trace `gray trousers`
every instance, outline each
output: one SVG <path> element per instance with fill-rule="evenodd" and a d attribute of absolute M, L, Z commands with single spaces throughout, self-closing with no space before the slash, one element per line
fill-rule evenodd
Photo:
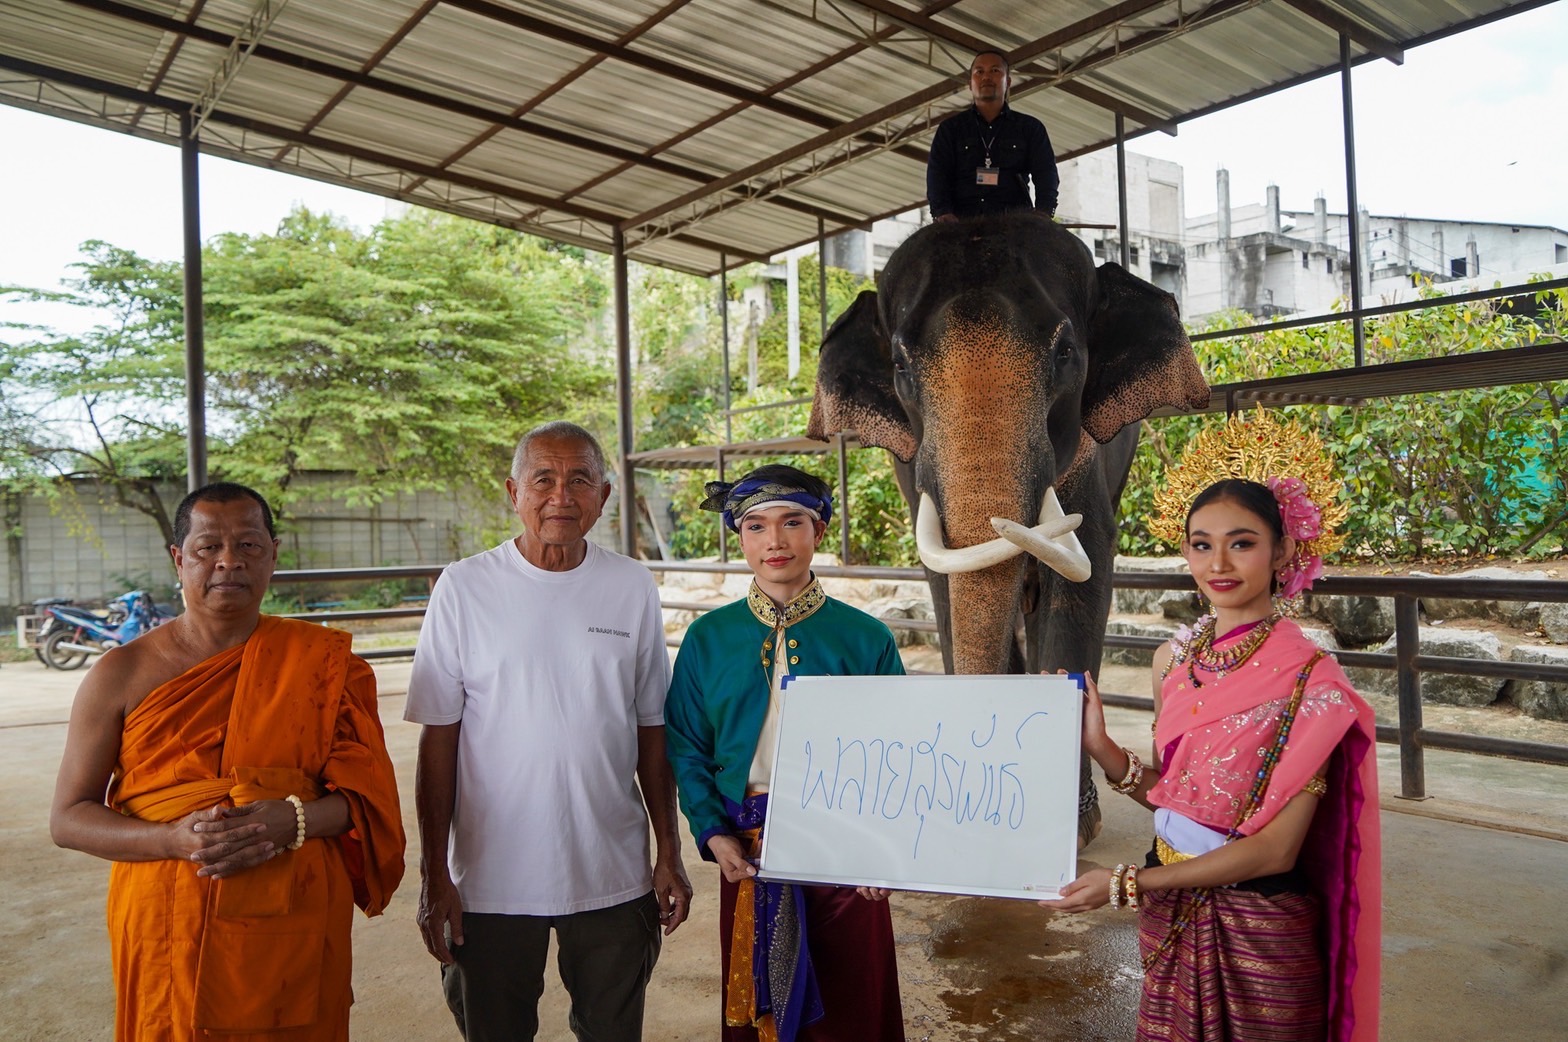
<path fill-rule="evenodd" d="M 443 990 L 461 1035 L 469 1042 L 526 1042 L 535 1038 L 538 1028 L 537 1002 L 543 991 L 550 930 L 557 932 L 559 975 L 571 999 L 569 1025 L 578 1042 L 641 1042 L 645 991 L 660 950 L 660 925 L 658 904 L 652 893 L 608 908 L 558 916 L 463 913 L 464 944 L 451 946 L 456 963 L 442 968 Z"/>

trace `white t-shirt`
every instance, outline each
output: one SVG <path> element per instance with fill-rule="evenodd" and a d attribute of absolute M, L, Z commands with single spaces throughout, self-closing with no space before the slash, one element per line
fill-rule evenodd
<path fill-rule="evenodd" d="M 447 567 L 433 589 L 419 638 L 404 717 L 421 725 L 462 723 L 458 751 L 456 797 L 449 853 L 451 873 L 467 912 L 554 915 L 610 907 L 651 890 L 647 816 L 635 782 L 638 726 L 662 725 L 669 670 L 657 589 L 649 571 L 637 562 L 589 544 L 584 562 L 565 573 L 542 570 L 528 563 L 511 541 Z"/>

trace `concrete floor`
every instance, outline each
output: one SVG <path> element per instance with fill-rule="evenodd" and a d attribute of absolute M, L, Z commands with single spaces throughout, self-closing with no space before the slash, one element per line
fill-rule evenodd
<path fill-rule="evenodd" d="M 1568 811 L 1568 775 L 1558 769 L 1435 752 L 1426 761 L 1432 799 L 1416 804 L 1384 797 L 1385 893 L 1383 1039 L 1507 1038 L 1510 1042 L 1557 1042 L 1568 1036 Z M 1124 1040 L 1130 1038 L 1139 978 L 1131 916 L 1107 910 L 1080 918 L 1058 916 L 1024 902 L 900 894 L 893 901 L 908 1036 L 912 1042 L 989 1039 Z M 0 877 L 6 881 L 0 904 L 16 938 L 0 950 L 0 1040 L 92 1042 L 112 1037 L 113 1000 L 103 916 L 107 865 L 49 842 L 47 813 L 70 704 L 81 673 L 58 673 L 28 662 L 0 667 Z M 356 920 L 354 1038 L 377 1042 L 457 1038 L 437 985 L 436 965 L 424 951 L 413 923 L 418 878 L 409 877 L 384 917 Z M 699 861 L 687 840 L 687 866 L 698 892 L 692 919 L 667 942 L 650 991 L 646 1038 L 656 1040 L 717 1038 L 716 869 Z M 412 779 L 417 728 L 400 721 L 408 665 L 378 666 L 383 692 L 380 705 L 413 836 Z M 1106 793 L 1107 830 L 1086 853 L 1101 861 L 1129 860 L 1147 847 L 1147 814 Z M 552 980 L 542 1010 L 541 1039 L 566 1041 L 564 993 Z M 1113 711 L 1112 729 L 1134 748 L 1147 744 L 1147 718 L 1132 711 Z M 1379 751 L 1385 792 L 1397 791 L 1397 757 L 1387 746 Z M 1140 672 L 1105 679 L 1116 690 L 1144 690 Z"/>

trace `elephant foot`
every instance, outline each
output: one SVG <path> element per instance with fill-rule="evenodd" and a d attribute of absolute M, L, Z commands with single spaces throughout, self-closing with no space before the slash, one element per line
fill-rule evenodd
<path fill-rule="evenodd" d="M 1078 848 L 1080 852 L 1101 833 L 1103 827 L 1102 814 L 1098 799 L 1097 789 L 1093 782 L 1086 779 L 1079 800 Z"/>

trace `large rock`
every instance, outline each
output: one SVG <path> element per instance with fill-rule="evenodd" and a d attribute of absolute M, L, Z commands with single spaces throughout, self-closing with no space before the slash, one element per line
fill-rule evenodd
<path fill-rule="evenodd" d="M 1477 707 L 1489 705 L 1496 701 L 1503 686 L 1500 678 L 1424 672 L 1421 676 L 1422 701 L 1426 703 Z M 1486 631 L 1427 627 L 1419 628 L 1418 655 L 1501 661 L 1501 640 L 1494 634 Z M 1364 693 L 1396 696 L 1398 688 L 1397 672 L 1350 666 L 1346 673 L 1357 688 Z M 1381 653 L 1395 654 L 1395 641 L 1391 638 L 1375 650 Z"/>
<path fill-rule="evenodd" d="M 1311 596 L 1309 600 L 1308 614 L 1329 624 L 1336 638 L 1346 647 L 1358 647 L 1385 640 L 1393 634 L 1395 627 L 1393 599 L 1364 596 Z"/>
<path fill-rule="evenodd" d="M 889 598 L 919 598 L 930 599 L 930 586 L 924 578 L 916 580 L 873 580 L 856 582 L 859 588 L 856 604 L 862 598 L 866 603 Z"/>
<path fill-rule="evenodd" d="M 1568 643 L 1568 603 L 1548 603 L 1540 606 L 1539 623 L 1549 639 L 1558 644 Z"/>
<path fill-rule="evenodd" d="M 1113 634 L 1150 637 L 1167 640 L 1174 635 L 1178 627 L 1172 624 L 1160 622 L 1149 623 L 1114 619 L 1107 623 L 1106 634 Z M 1107 646 L 1104 650 L 1102 660 L 1104 664 L 1151 666 L 1153 659 L 1153 649 L 1129 648 L 1115 648 Z"/>
<path fill-rule="evenodd" d="M 1494 619 L 1512 626 L 1532 626 L 1531 616 L 1539 616 L 1540 604 L 1512 600 L 1425 597 L 1421 599 L 1421 608 L 1429 618 L 1445 620 L 1458 618 L 1481 619 Z M 1449 578 L 1469 578 L 1508 581 L 1548 579 L 1545 571 L 1520 572 L 1493 566 L 1489 566 L 1458 573 Z M 1431 573 L 1411 571 L 1410 576 L 1431 577 Z"/>
<path fill-rule="evenodd" d="M 1322 649 L 1331 653 L 1343 650 L 1342 646 L 1336 638 L 1332 631 L 1324 628 L 1302 625 L 1301 629 L 1304 636 Z"/>
<path fill-rule="evenodd" d="M 886 597 L 867 603 L 863 610 L 890 625 L 898 646 L 903 647 L 923 644 L 935 646 L 939 644 L 939 634 L 935 632 L 925 632 L 900 627 L 894 624 L 901 620 L 935 621 L 934 611 L 929 597 Z"/>
<path fill-rule="evenodd" d="M 1514 703 L 1526 715 L 1540 719 L 1568 721 L 1568 680 L 1552 681 L 1510 680 L 1504 689 L 1504 696 Z M 1568 667 L 1568 648 L 1521 645 L 1514 648 L 1509 656 L 1509 661 Z"/>
<path fill-rule="evenodd" d="M 1165 619 L 1182 623 L 1193 623 L 1203 614 L 1203 603 L 1196 591 L 1176 590 L 1154 591 L 1159 594 L 1157 603 L 1161 614 Z"/>
<path fill-rule="evenodd" d="M 1162 595 L 1174 592 L 1155 589 L 1115 589 L 1112 611 L 1117 614 L 1147 615 L 1161 613 L 1160 600 Z M 1116 571 L 1180 575 L 1187 575 L 1187 565 L 1182 557 L 1148 558 L 1119 556 L 1115 558 L 1114 567 Z"/>

